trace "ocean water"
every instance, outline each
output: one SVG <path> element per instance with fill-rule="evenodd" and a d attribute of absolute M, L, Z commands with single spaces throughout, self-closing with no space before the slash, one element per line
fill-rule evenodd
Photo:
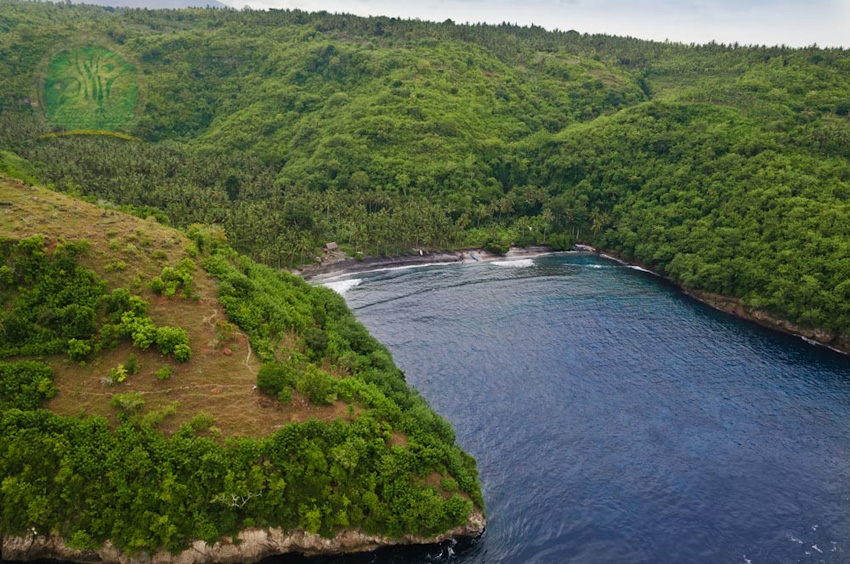
<path fill-rule="evenodd" d="M 566 254 L 517 260 L 362 273 L 334 282 L 361 321 L 389 348 L 409 381 L 455 428 L 459 444 L 478 459 L 489 521 L 485 535 L 472 545 L 381 551 L 366 555 L 321 559 L 323 563 L 373 563 L 446 562 L 471 563 L 850 563 L 850 358 L 724 315 L 692 300 L 650 274 L 590 255 Z"/>

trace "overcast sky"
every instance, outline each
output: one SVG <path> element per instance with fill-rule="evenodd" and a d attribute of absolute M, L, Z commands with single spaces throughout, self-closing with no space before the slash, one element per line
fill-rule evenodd
<path fill-rule="evenodd" d="M 253 8 L 297 8 L 309 11 L 345 12 L 361 15 L 380 15 L 438 21 L 450 18 L 458 23 L 470 22 L 536 24 L 548 29 L 575 30 L 584 33 L 604 33 L 649 39 L 704 43 L 712 40 L 728 43 L 804 46 L 810 45 L 850 47 L 850 0 L 516 0 L 221 0 L 239 9 L 246 4 Z"/>

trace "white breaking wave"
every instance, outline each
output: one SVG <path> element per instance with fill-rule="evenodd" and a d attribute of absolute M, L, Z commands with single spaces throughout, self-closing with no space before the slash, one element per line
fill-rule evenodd
<path fill-rule="evenodd" d="M 658 276 L 656 275 L 658 274 L 650 270 L 634 265 L 626 265 L 628 268 L 639 271 Z"/>
<path fill-rule="evenodd" d="M 790 541 L 795 542 L 801 545 L 803 544 L 803 541 L 795 537 L 793 534 L 789 533 L 788 537 Z"/>
<path fill-rule="evenodd" d="M 369 273 L 390 272 L 438 266 L 447 266 L 458 263 L 446 262 L 434 262 L 430 263 L 418 263 L 400 266 L 391 266 L 378 268 L 370 270 L 360 271 L 365 273 Z"/>
<path fill-rule="evenodd" d="M 530 267 L 534 265 L 534 261 L 531 259 L 520 259 L 518 260 L 514 260 L 494 261 L 490 264 L 497 266 L 519 268 L 525 268 Z"/>
<path fill-rule="evenodd" d="M 362 279 L 346 279 L 331 282 L 327 282 L 322 284 L 321 285 L 330 289 L 344 296 L 346 292 L 352 288 L 357 286 L 362 283 Z"/>

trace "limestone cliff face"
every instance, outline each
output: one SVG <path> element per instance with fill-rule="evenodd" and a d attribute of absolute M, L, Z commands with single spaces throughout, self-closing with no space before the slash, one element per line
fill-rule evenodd
<path fill-rule="evenodd" d="M 311 555 L 361 552 L 387 546 L 434 544 L 452 538 L 474 537 L 483 533 L 486 523 L 484 516 L 477 510 L 471 514 L 466 524 L 436 537 L 428 538 L 410 535 L 395 539 L 379 535 L 368 535 L 360 531 L 346 530 L 329 539 L 300 530 L 286 531 L 279 529 L 249 529 L 240 533 L 236 539 L 226 539 L 211 545 L 201 541 L 194 542 L 191 547 L 177 554 L 168 552 L 144 553 L 129 555 L 120 551 L 107 541 L 100 550 L 77 550 L 69 548 L 61 538 L 47 535 L 29 533 L 23 536 L 3 536 L 2 555 L 3 560 L 21 561 L 51 559 L 85 563 L 126 564 L 247 564 L 259 561 L 270 556 L 292 552 L 298 552 Z"/>

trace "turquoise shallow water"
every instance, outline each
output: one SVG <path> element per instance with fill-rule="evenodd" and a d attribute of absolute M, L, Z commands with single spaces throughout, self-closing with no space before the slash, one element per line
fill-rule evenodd
<path fill-rule="evenodd" d="M 368 330 L 389 347 L 408 380 L 456 429 L 459 443 L 478 459 L 490 521 L 486 535 L 473 546 L 380 552 L 364 556 L 328 559 L 322 562 L 602 563 L 711 562 L 723 563 L 850 562 L 850 359 L 722 314 L 691 300 L 651 275 L 590 255 L 555 255 L 522 260 L 373 272 L 333 281 Z"/>

